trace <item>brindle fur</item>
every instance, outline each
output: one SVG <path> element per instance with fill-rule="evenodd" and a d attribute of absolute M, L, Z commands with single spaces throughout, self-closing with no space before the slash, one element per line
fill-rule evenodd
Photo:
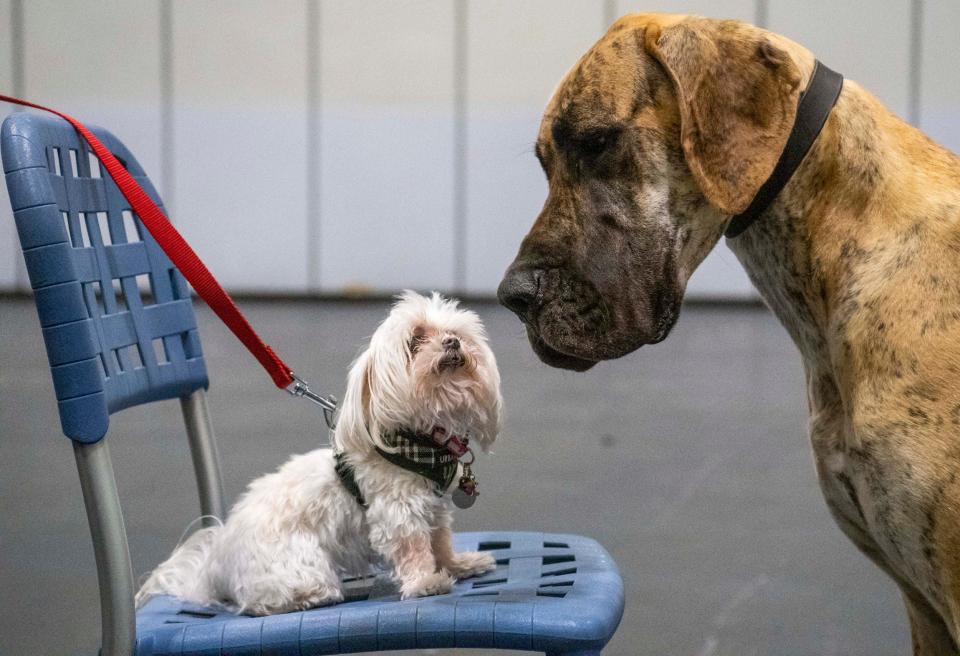
<path fill-rule="evenodd" d="M 915 654 L 960 654 L 960 277 L 960 160 L 899 119 L 856 83 L 848 79 L 823 131 L 793 178 L 756 224 L 729 243 L 762 296 L 793 338 L 803 357 L 808 385 L 811 439 L 822 490 L 835 520 L 855 544 L 899 584 L 908 610 Z M 784 37 L 738 22 L 649 14 L 622 17 L 564 78 L 546 110 L 536 149 L 551 186 L 546 203 L 501 285 L 501 299 L 524 319 L 534 349 L 548 364 L 581 370 L 664 338 L 675 320 L 688 277 L 720 238 L 729 216 L 743 210 L 771 171 L 793 122 L 797 97 L 812 73 L 814 55 Z"/>

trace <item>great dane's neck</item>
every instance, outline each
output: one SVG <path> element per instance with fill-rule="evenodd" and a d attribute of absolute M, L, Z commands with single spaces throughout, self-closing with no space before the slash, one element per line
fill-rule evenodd
<path fill-rule="evenodd" d="M 765 214 L 744 234 L 727 242 L 740 260 L 756 287 L 797 344 L 809 369 L 830 370 L 847 355 L 843 351 L 849 318 L 869 297 L 876 282 L 865 278 L 865 266 L 871 259 L 896 257 L 898 233 L 909 230 L 926 216 L 926 199 L 892 195 L 888 190 L 916 188 L 929 170 L 928 161 L 917 167 L 914 148 L 908 158 L 904 143 L 913 144 L 927 139 L 886 110 L 878 100 L 853 82 L 848 81 L 821 135 L 794 176 Z"/>

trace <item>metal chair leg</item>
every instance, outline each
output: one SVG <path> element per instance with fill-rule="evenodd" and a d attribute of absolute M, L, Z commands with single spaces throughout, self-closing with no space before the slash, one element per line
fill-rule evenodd
<path fill-rule="evenodd" d="M 102 643 L 101 656 L 131 656 L 135 647 L 135 631 L 134 584 L 126 533 L 110 457 L 105 438 L 93 444 L 73 443 L 75 456 L 96 559 L 101 611 Z"/>
<path fill-rule="evenodd" d="M 198 489 L 202 514 L 222 519 L 224 515 L 223 493 L 221 479 L 219 461 L 212 425 L 209 418 L 204 389 L 198 389 L 188 396 L 180 399 L 182 412 L 184 417 Z M 206 526 L 216 523 L 211 519 L 205 517 L 202 524 Z"/>

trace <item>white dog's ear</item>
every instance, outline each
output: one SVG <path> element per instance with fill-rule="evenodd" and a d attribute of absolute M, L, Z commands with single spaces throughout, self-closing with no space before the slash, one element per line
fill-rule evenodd
<path fill-rule="evenodd" d="M 411 420 L 411 384 L 409 368 L 409 334 L 407 321 L 395 321 L 391 316 L 376 332 L 371 339 L 365 373 L 367 401 L 366 407 L 369 435 L 373 442 L 382 449 L 391 450 L 382 440 L 383 433 L 409 424 Z"/>
<path fill-rule="evenodd" d="M 484 428 L 483 432 L 477 436 L 476 440 L 484 453 L 488 453 L 499 434 L 502 422 L 502 400 L 498 392 L 495 400 L 490 407 L 489 415 L 489 419 Z"/>
<path fill-rule="evenodd" d="M 480 375 L 485 382 L 483 389 L 484 398 L 480 399 L 482 408 L 486 409 L 486 419 L 479 428 L 474 430 L 472 437 L 485 453 L 489 451 L 499 434 L 502 423 L 502 411 L 503 403 L 500 388 L 500 375 L 492 351 L 484 340 L 479 347 L 484 350 L 484 356 L 478 365 L 484 369 Z"/>
<path fill-rule="evenodd" d="M 408 423 L 410 376 L 408 369 L 409 357 L 408 337 L 406 330 L 407 322 L 390 316 L 377 330 L 371 338 L 369 346 L 355 361 L 348 376 L 347 388 L 338 420 L 337 442 L 341 449 L 365 450 L 374 445 L 386 450 L 391 450 L 382 440 L 383 433 Z"/>
<path fill-rule="evenodd" d="M 343 451 L 357 451 L 366 447 L 373 442 L 369 432 L 369 380 L 368 371 L 370 358 L 369 351 L 364 351 L 354 362 L 348 374 L 346 391 L 342 402 L 339 407 L 334 438 L 337 447 Z"/>

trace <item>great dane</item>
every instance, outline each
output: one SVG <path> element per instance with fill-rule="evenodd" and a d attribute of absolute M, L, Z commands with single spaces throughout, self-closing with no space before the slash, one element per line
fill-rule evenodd
<path fill-rule="evenodd" d="M 762 296 L 795 341 L 804 361 L 810 412 L 810 432 L 821 488 L 832 514 L 848 537 L 899 585 L 908 610 L 915 655 L 960 655 L 960 258 L 960 159 L 891 113 L 875 96 L 847 79 L 822 131 L 784 188 L 750 228 L 728 242 Z M 644 13 L 620 18 L 564 78 L 547 106 L 535 149 L 549 182 L 549 195 L 498 290 L 500 301 L 523 319 L 533 350 L 548 365 L 581 371 L 665 338 L 676 321 L 689 276 L 722 236 L 732 216 L 744 211 L 772 173 L 795 122 L 800 95 L 809 83 L 816 60 L 810 51 L 783 37 L 741 22 Z"/>

